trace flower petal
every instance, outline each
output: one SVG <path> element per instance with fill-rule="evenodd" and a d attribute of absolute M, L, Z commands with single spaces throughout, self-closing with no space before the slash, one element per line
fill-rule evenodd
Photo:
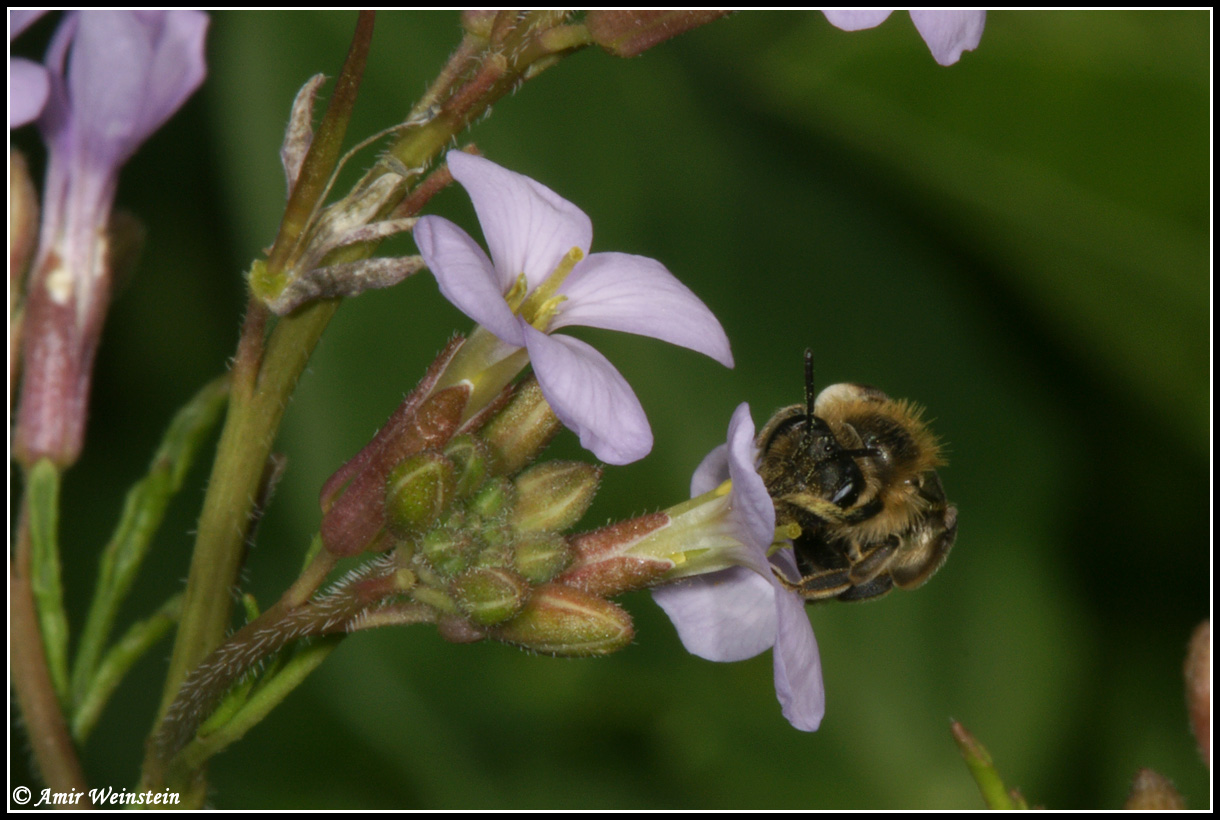
<path fill-rule="evenodd" d="M 911 10 L 910 15 L 917 29 L 939 64 L 947 66 L 958 62 L 963 51 L 976 49 L 980 41 L 987 13 L 983 10 L 945 11 L 921 11 Z"/>
<path fill-rule="evenodd" d="M 10 98 L 9 113 L 10 129 L 22 126 L 34 120 L 41 113 L 49 94 L 50 86 L 46 69 L 41 65 L 32 61 L 14 57 L 10 62 Z"/>
<path fill-rule="evenodd" d="M 581 444 L 608 464 L 627 464 L 641 458 L 651 450 L 653 439 L 644 411 L 629 385 L 605 357 L 586 343 L 565 335 L 548 336 L 527 325 L 522 324 L 531 361 L 543 394 L 559 419 L 579 435 Z"/>
<path fill-rule="evenodd" d="M 743 542 L 760 550 L 765 565 L 766 550 L 774 539 L 775 527 L 774 504 L 761 477 L 755 467 L 757 452 L 754 440 L 755 428 L 747 403 L 742 403 L 735 411 L 730 421 L 728 437 L 729 461 L 728 468 L 733 484 L 730 504 L 734 520 L 740 530 Z"/>
<path fill-rule="evenodd" d="M 703 302 L 656 260 L 646 257 L 620 253 L 598 253 L 590 256 L 576 266 L 559 291 L 568 298 L 552 325 L 552 329 L 572 325 L 581 325 L 633 333 L 659 339 L 703 353 L 728 367 L 734 366 L 728 339 L 721 325 Z"/>
<path fill-rule="evenodd" d="M 503 341 L 520 347 L 525 344 L 520 322 L 507 305 L 496 273 L 482 248 L 462 229 L 448 220 L 438 216 L 424 216 L 419 219 L 412 232 L 421 255 L 436 279 L 441 293 L 465 314 L 488 329 Z"/>
<path fill-rule="evenodd" d="M 41 17 L 46 14 L 48 10 L 10 10 L 9 14 L 10 26 L 10 42 L 23 32 Z"/>
<path fill-rule="evenodd" d="M 827 10 L 822 11 L 830 23 L 841 30 L 852 31 L 867 29 L 875 27 L 886 20 L 891 13 L 892 9 L 866 10 Z"/>
<path fill-rule="evenodd" d="M 691 653 L 712 661 L 731 662 L 753 657 L 773 645 L 776 633 L 776 616 L 775 591 L 770 582 L 752 570 L 741 567 L 735 567 L 703 576 L 694 577 L 652 590 L 653 597 L 674 623 L 684 647 Z"/>
<path fill-rule="evenodd" d="M 102 162 L 121 164 L 182 105 L 203 81 L 206 71 L 203 45 L 208 23 L 207 14 L 193 11 L 152 12 L 90 11 L 80 15 L 68 72 L 68 91 L 79 134 L 93 156 Z"/>
<path fill-rule="evenodd" d="M 584 212 L 546 187 L 525 176 L 508 170 L 486 159 L 458 151 L 451 151 L 446 157 L 453 176 L 467 191 L 473 203 L 498 276 L 501 292 L 506 293 L 521 272 L 525 274 L 531 290 L 553 271 L 564 256 L 575 246 L 587 255 L 591 244 L 592 223 Z"/>
<path fill-rule="evenodd" d="M 819 728 L 825 709 L 825 694 L 818 649 L 803 598 L 784 589 L 773 577 L 777 628 L 773 656 L 776 693 L 784 715 L 795 728 L 804 731 L 814 731 Z M 772 561 L 787 575 L 794 577 L 799 574 L 790 551 L 785 550 L 773 557 Z"/>
<path fill-rule="evenodd" d="M 699 465 L 692 476 L 690 493 L 692 498 L 713 490 L 729 477 L 728 464 L 728 444 L 722 444 L 712 450 Z"/>

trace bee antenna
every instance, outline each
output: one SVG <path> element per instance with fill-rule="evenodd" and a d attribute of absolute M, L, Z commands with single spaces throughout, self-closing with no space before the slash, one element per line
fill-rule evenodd
<path fill-rule="evenodd" d="M 814 414 L 815 391 L 814 390 L 814 371 L 812 350 L 807 348 L 804 355 L 805 371 L 806 405 L 807 417 L 812 418 Z"/>

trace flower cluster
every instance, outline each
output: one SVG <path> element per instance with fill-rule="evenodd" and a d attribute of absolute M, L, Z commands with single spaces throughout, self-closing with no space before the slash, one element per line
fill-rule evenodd
<path fill-rule="evenodd" d="M 733 362 L 727 337 L 710 310 L 655 259 L 620 253 L 590 253 L 592 222 L 579 208 L 533 180 L 478 157 L 453 150 L 447 157 L 452 174 L 471 196 L 491 257 L 460 227 L 438 216 L 421 217 L 413 232 L 418 246 L 445 297 L 494 336 L 482 359 L 472 370 L 487 370 L 521 350 L 526 351 L 542 390 L 559 419 L 580 436 L 581 444 L 607 463 L 626 464 L 645 456 L 652 447 L 652 434 L 640 403 L 623 377 L 604 356 L 585 342 L 553 331 L 579 325 L 617 330 L 656 338 L 701 352 L 730 368 Z"/>
<path fill-rule="evenodd" d="M 22 395 L 14 441 L 15 452 L 26 466 L 45 456 L 62 466 L 74 462 L 82 446 L 92 366 L 110 297 L 112 267 L 109 225 L 119 171 L 140 145 L 174 113 L 201 83 L 205 74 L 203 44 L 208 22 L 206 15 L 191 11 L 151 12 L 90 11 L 67 14 L 53 36 L 44 66 L 21 68 L 14 90 L 14 111 L 36 122 L 49 149 L 39 247 L 29 278 L 24 322 Z"/>

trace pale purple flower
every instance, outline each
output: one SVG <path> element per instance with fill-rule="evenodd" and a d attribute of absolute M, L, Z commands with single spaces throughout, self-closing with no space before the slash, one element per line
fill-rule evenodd
<path fill-rule="evenodd" d="M 974 50 L 979 44 L 984 26 L 986 14 L 985 10 L 958 10 L 948 11 L 912 10 L 910 14 L 912 21 L 939 64 L 947 66 L 958 62 L 963 51 Z M 852 31 L 875 27 L 884 21 L 893 10 L 823 10 L 826 17 L 833 25 L 843 30 Z"/>
<path fill-rule="evenodd" d="M 203 45 L 208 16 L 195 11 L 86 11 L 67 14 L 52 39 L 45 63 L 49 80 L 49 97 L 37 121 L 48 149 L 39 250 L 30 277 L 24 323 L 22 396 L 14 447 L 25 464 L 46 455 L 63 466 L 75 460 L 82 443 L 92 365 L 110 295 L 107 230 L 120 167 L 183 103 L 200 84 L 205 76 Z"/>
<path fill-rule="evenodd" d="M 757 455 L 754 439 L 755 428 L 746 403 L 738 407 L 729 425 L 728 443 L 715 449 L 705 458 L 692 477 L 691 497 L 711 491 L 727 477 L 732 481 L 728 515 L 743 547 L 738 566 L 710 574 L 692 577 L 653 590 L 653 597 L 673 622 L 687 651 L 713 661 L 739 661 L 773 648 L 775 689 L 784 715 L 797 730 L 815 731 L 824 715 L 824 692 L 818 648 L 801 596 L 781 586 L 772 571 L 772 565 L 789 578 L 799 577 L 791 549 L 785 548 L 767 557 L 775 534 L 774 505 L 755 467 Z"/>
<path fill-rule="evenodd" d="M 10 76 L 9 111 L 10 129 L 19 127 L 33 121 L 42 110 L 49 94 L 49 81 L 46 69 L 42 65 L 23 58 L 10 58 Z M 10 42 L 45 14 L 46 10 L 10 10 Z"/>
<path fill-rule="evenodd" d="M 453 150 L 447 157 L 453 176 L 470 194 L 490 252 L 490 258 L 464 230 L 440 216 L 423 216 L 413 230 L 416 242 L 444 297 L 501 340 L 501 359 L 525 347 L 542 391 L 558 418 L 580 436 L 581 444 L 607 463 L 626 464 L 645 456 L 652 447 L 652 434 L 641 405 L 629 385 L 609 361 L 587 343 L 552 331 L 577 324 L 649 336 L 701 352 L 729 367 L 733 364 L 726 334 L 708 308 L 655 259 L 620 253 L 588 253 L 592 237 L 591 221 L 580 209 L 541 184 L 482 158 Z"/>

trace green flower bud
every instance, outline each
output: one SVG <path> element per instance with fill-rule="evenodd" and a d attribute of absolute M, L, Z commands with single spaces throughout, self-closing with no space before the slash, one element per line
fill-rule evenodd
<path fill-rule="evenodd" d="M 473 539 L 468 533 L 448 527 L 431 530 L 420 540 L 419 551 L 435 571 L 446 577 L 450 577 L 459 573 L 469 566 L 471 556 L 475 550 Z"/>
<path fill-rule="evenodd" d="M 410 538 L 425 530 L 433 524 L 454 496 L 454 464 L 442 455 L 433 451 L 428 451 L 410 457 L 395 467 L 390 473 L 387 483 L 385 504 L 387 525 L 399 537 Z"/>
<path fill-rule="evenodd" d="M 519 615 L 489 631 L 489 637 L 534 651 L 557 656 L 580 657 L 607 655 L 630 644 L 634 634 L 630 616 L 615 604 L 568 587 L 547 584 L 537 588 Z"/>
<path fill-rule="evenodd" d="M 474 515 L 484 518 L 493 519 L 497 518 L 506 508 L 510 508 L 514 501 L 515 495 L 513 486 L 507 479 L 497 478 L 486 483 L 475 495 L 471 500 L 468 506 L 469 511 Z"/>
<path fill-rule="evenodd" d="M 671 38 L 713 21 L 729 13 L 725 10 L 593 10 L 586 13 L 585 24 L 593 41 L 610 54 L 619 57 L 633 57 Z"/>
<path fill-rule="evenodd" d="M 514 572 L 505 569 L 480 567 L 466 571 L 451 583 L 450 591 L 458 607 L 475 625 L 490 626 L 505 621 L 521 610 L 530 595 L 530 585 Z"/>
<path fill-rule="evenodd" d="M 465 618 L 457 615 L 443 615 L 438 618 L 437 625 L 438 632 L 441 638 L 452 643 L 471 643 L 485 639 L 486 635 L 483 631 L 477 628 Z"/>
<path fill-rule="evenodd" d="M 545 583 L 567 568 L 571 560 L 571 552 L 565 539 L 556 533 L 538 533 L 524 536 L 519 539 L 515 547 L 513 563 L 515 570 L 529 581 L 536 584 Z"/>
<path fill-rule="evenodd" d="M 509 474 L 516 472 L 533 460 L 563 427 L 544 398 L 536 380 L 532 376 L 515 387 L 512 399 L 504 409 L 482 428 L 481 434 L 495 455 L 498 473 Z"/>
<path fill-rule="evenodd" d="M 458 498 L 464 498 L 482 486 L 489 473 L 490 454 L 486 443 L 467 433 L 454 438 L 445 448 L 444 454 L 455 466 L 455 493 Z"/>
<path fill-rule="evenodd" d="M 517 501 L 510 519 L 513 526 L 518 532 L 562 531 L 573 525 L 584 515 L 596 492 L 601 473 L 599 468 L 580 462 L 546 462 L 530 469 L 516 478 Z"/>

